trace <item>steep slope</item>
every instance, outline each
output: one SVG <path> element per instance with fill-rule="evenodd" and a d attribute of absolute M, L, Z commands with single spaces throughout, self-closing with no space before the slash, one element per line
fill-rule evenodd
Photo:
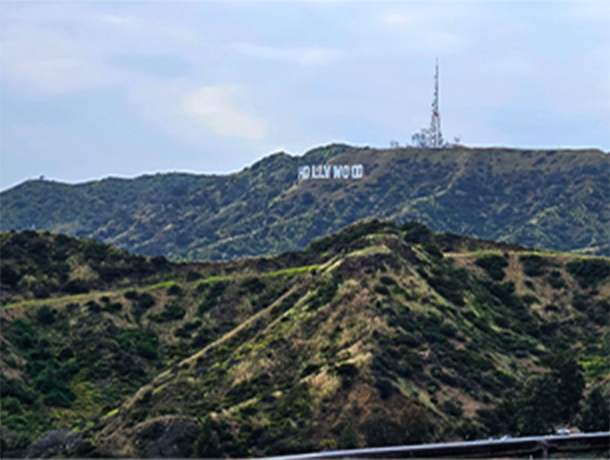
<path fill-rule="evenodd" d="M 25 452 L 24 430 L 36 437 L 51 428 L 57 429 L 26 448 L 31 455 L 122 456 L 230 456 L 267 455 L 342 447 L 466 439 L 509 432 L 513 435 L 543 433 L 567 421 L 587 420 L 589 407 L 583 395 L 598 387 L 607 393 L 608 367 L 609 260 L 556 253 L 537 253 L 516 245 L 477 240 L 452 234 L 435 234 L 420 224 L 408 223 L 402 226 L 374 220 L 362 222 L 310 245 L 306 251 L 276 258 L 212 264 L 176 264 L 164 282 L 130 291 L 100 292 L 84 304 L 73 297 L 54 297 L 52 308 L 44 307 L 45 300 L 5 305 L 2 310 L 4 348 L 11 350 L 11 363 L 2 362 L 2 439 L 13 453 Z"/>
<path fill-rule="evenodd" d="M 173 259 L 194 260 L 213 260 L 273 254 L 303 248 L 313 240 L 338 230 L 360 219 L 374 217 L 403 222 L 414 218 L 439 231 L 449 231 L 481 238 L 517 242 L 528 246 L 565 251 L 577 250 L 608 255 L 610 196 L 608 155 L 598 150 L 527 151 L 497 148 L 483 149 L 462 148 L 438 150 L 408 148 L 385 150 L 332 145 L 310 151 L 302 157 L 275 154 L 238 173 L 227 176 L 201 176 L 182 174 L 146 176 L 131 180 L 109 179 L 73 186 L 45 181 L 29 181 L 1 194 L 1 230 L 35 228 L 88 237 L 146 255 L 165 255 Z M 360 179 L 313 179 L 297 181 L 299 166 L 363 164 L 364 176 Z"/>

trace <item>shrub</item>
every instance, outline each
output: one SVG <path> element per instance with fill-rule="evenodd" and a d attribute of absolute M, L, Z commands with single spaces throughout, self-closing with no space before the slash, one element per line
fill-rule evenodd
<path fill-rule="evenodd" d="M 7 378 L 4 374 L 0 374 L 0 386 L 2 397 L 13 397 L 20 401 L 22 405 L 31 405 L 36 399 L 37 393 L 27 386 L 25 383 L 20 380 Z"/>
<path fill-rule="evenodd" d="M 167 290 L 167 294 L 170 296 L 180 296 L 182 295 L 182 291 L 181 287 L 177 284 L 172 284 Z"/>
<path fill-rule="evenodd" d="M 9 329 L 9 339 L 20 351 L 26 351 L 32 348 L 37 342 L 36 334 L 27 320 L 16 319 L 11 322 Z"/>
<path fill-rule="evenodd" d="M 57 407 L 69 408 L 76 397 L 69 389 L 67 391 L 54 388 L 48 394 L 44 396 L 43 401 L 45 405 Z"/>
<path fill-rule="evenodd" d="M 433 234 L 432 230 L 423 224 L 416 221 L 410 221 L 402 225 L 401 229 L 406 232 L 404 239 L 407 243 L 421 244 L 428 241 Z"/>
<path fill-rule="evenodd" d="M 175 305 L 166 305 L 161 313 L 152 317 L 151 319 L 157 322 L 168 322 L 182 319 L 186 315 L 186 310 L 182 307 Z"/>
<path fill-rule="evenodd" d="M 212 330 L 204 328 L 194 337 L 191 343 L 191 348 L 196 349 L 202 348 L 204 347 L 213 341 L 216 336 Z"/>
<path fill-rule="evenodd" d="M 455 398 L 444 401 L 440 406 L 441 410 L 446 413 L 452 416 L 457 417 L 461 417 L 463 413 L 462 402 Z"/>
<path fill-rule="evenodd" d="M 548 277 L 548 281 L 552 288 L 558 290 L 563 288 L 567 286 L 565 282 L 561 276 L 560 272 L 553 270 L 551 272 Z"/>
<path fill-rule="evenodd" d="M 325 281 L 323 286 L 319 288 L 316 294 L 311 301 L 310 306 L 311 309 L 314 310 L 332 301 L 335 295 L 338 288 L 336 281 L 332 279 Z"/>
<path fill-rule="evenodd" d="M 14 414 L 18 415 L 22 413 L 23 410 L 20 401 L 16 398 L 12 396 L 7 396 L 1 400 L 2 409 L 6 411 L 10 414 Z"/>
<path fill-rule="evenodd" d="M 264 283 L 259 280 L 261 279 L 255 278 L 251 278 L 244 281 L 239 287 L 239 293 L 242 294 L 246 293 L 247 294 L 258 294 L 262 292 L 266 287 Z"/>
<path fill-rule="evenodd" d="M 610 275 L 610 263 L 603 259 L 597 258 L 599 259 L 584 259 L 568 263 L 566 267 L 569 273 L 576 278 L 582 288 L 585 289 L 591 286 L 594 286 L 605 279 Z"/>
<path fill-rule="evenodd" d="M 388 276 L 384 275 L 380 277 L 380 282 L 385 285 L 396 285 L 396 281 L 392 278 Z"/>
<path fill-rule="evenodd" d="M 495 281 L 501 281 L 505 276 L 504 268 L 508 267 L 508 263 L 504 257 L 497 255 L 487 255 L 476 259 L 475 264 L 484 269 L 489 276 Z"/>
<path fill-rule="evenodd" d="M 42 325 L 50 325 L 55 321 L 55 317 L 53 312 L 50 307 L 45 305 L 38 310 L 36 314 L 36 318 L 38 323 Z"/>
<path fill-rule="evenodd" d="M 112 302 L 114 303 L 109 303 L 102 309 L 110 313 L 116 313 L 122 310 L 122 304 L 118 302 Z"/>
<path fill-rule="evenodd" d="M 139 341 L 136 345 L 136 352 L 141 356 L 147 359 L 152 360 L 157 359 L 158 355 L 155 345 L 148 341 Z"/>
<path fill-rule="evenodd" d="M 354 364 L 348 363 L 344 363 L 339 365 L 336 370 L 337 374 L 341 379 L 343 388 L 347 388 L 351 386 L 355 378 L 358 374 L 358 368 Z"/>
<path fill-rule="evenodd" d="M 186 281 L 188 282 L 192 282 L 197 280 L 201 278 L 202 277 L 200 273 L 193 271 L 188 271 L 186 275 Z"/>
<path fill-rule="evenodd" d="M 81 279 L 77 278 L 70 281 L 63 286 L 63 291 L 70 294 L 80 294 L 89 292 L 89 287 L 85 281 Z"/>
<path fill-rule="evenodd" d="M 88 311 L 91 313 L 96 314 L 101 312 L 101 306 L 94 301 L 92 300 L 90 301 L 89 301 L 85 304 L 88 308 Z"/>
<path fill-rule="evenodd" d="M 8 265 L 2 264 L 0 267 L 0 279 L 3 285 L 7 285 L 13 287 L 17 286 L 18 283 L 22 276 L 19 274 Z"/>
<path fill-rule="evenodd" d="M 366 419 L 360 427 L 360 430 L 364 436 L 367 447 L 381 447 L 385 446 L 398 445 L 404 443 L 404 431 L 400 424 L 386 418 L 376 416 Z"/>
<path fill-rule="evenodd" d="M 586 401 L 586 405 L 581 418 L 578 424 L 579 429 L 584 432 L 601 432 L 610 430 L 610 407 L 608 401 L 603 395 L 600 387 L 596 387 L 589 395 Z"/>
<path fill-rule="evenodd" d="M 382 295 L 388 296 L 390 295 L 390 291 L 389 290 L 386 286 L 382 285 L 377 285 L 374 287 L 374 291 Z"/>
<path fill-rule="evenodd" d="M 521 255 L 519 259 L 524 267 L 524 273 L 528 276 L 541 276 L 545 273 L 545 269 L 547 262 L 543 257 L 533 254 Z"/>
<path fill-rule="evenodd" d="M 431 256 L 433 260 L 438 261 L 442 259 L 443 258 L 443 254 L 440 248 L 437 244 L 434 243 L 429 241 L 422 244 L 422 247 L 426 253 L 427 253 Z"/>
<path fill-rule="evenodd" d="M 137 299 L 137 304 L 138 308 L 142 310 L 146 310 L 150 308 L 155 305 L 155 300 L 153 296 L 149 293 L 145 292 L 140 295 Z"/>

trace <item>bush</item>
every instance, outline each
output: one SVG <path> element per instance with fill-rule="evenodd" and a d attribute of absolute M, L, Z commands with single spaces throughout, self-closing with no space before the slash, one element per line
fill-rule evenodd
<path fill-rule="evenodd" d="M 89 301 L 85 304 L 88 308 L 88 311 L 91 313 L 96 314 L 101 312 L 101 306 L 94 301 L 92 300 L 90 301 Z"/>
<path fill-rule="evenodd" d="M 18 283 L 22 276 L 15 271 L 8 265 L 2 264 L 0 267 L 0 278 L 2 285 L 7 285 L 13 287 L 17 286 Z"/>
<path fill-rule="evenodd" d="M 441 410 L 446 413 L 450 415 L 458 418 L 462 416 L 463 413 L 462 402 L 455 398 L 444 401 L 440 406 Z"/>
<path fill-rule="evenodd" d="M 89 292 L 89 287 L 85 281 L 77 278 L 70 281 L 63 286 L 63 291 L 70 294 L 80 294 Z"/>
<path fill-rule="evenodd" d="M 495 281 L 501 281 L 505 276 L 504 268 L 508 266 L 508 263 L 504 257 L 497 255 L 488 255 L 477 259 L 475 262 L 475 264 L 484 269 L 489 276 Z"/>
<path fill-rule="evenodd" d="M 10 324 L 8 336 L 9 340 L 21 351 L 27 351 L 34 347 L 37 342 L 36 334 L 27 320 L 15 319 Z"/>
<path fill-rule="evenodd" d="M 521 255 L 519 259 L 522 263 L 524 267 L 524 273 L 528 276 L 542 276 L 546 270 L 547 261 L 543 257 L 533 254 L 527 255 Z"/>
<path fill-rule="evenodd" d="M 145 358 L 150 360 L 154 360 L 158 358 L 157 350 L 155 345 L 148 341 L 139 341 L 136 345 L 136 352 L 141 356 Z"/>
<path fill-rule="evenodd" d="M 153 296 L 149 293 L 145 292 L 140 295 L 137 299 L 137 304 L 138 308 L 142 310 L 146 310 L 150 308 L 155 305 L 155 300 Z"/>
<path fill-rule="evenodd" d="M 122 310 L 122 304 L 118 302 L 112 302 L 114 303 L 109 303 L 102 309 L 110 313 L 116 313 Z"/>
<path fill-rule="evenodd" d="M 201 278 L 202 277 L 200 273 L 193 271 L 188 271 L 186 275 L 186 281 L 188 282 L 192 282 L 197 280 Z"/>
<path fill-rule="evenodd" d="M 338 288 L 336 280 L 330 279 L 325 282 L 323 286 L 319 288 L 316 294 L 311 301 L 310 306 L 311 309 L 314 310 L 332 301 L 335 295 Z"/>
<path fill-rule="evenodd" d="M 55 321 L 55 317 L 53 312 L 50 307 L 45 305 L 38 310 L 36 314 L 36 318 L 38 323 L 42 325 L 50 325 Z"/>
<path fill-rule="evenodd" d="M 416 221 L 411 221 L 402 225 L 401 229 L 406 232 L 404 239 L 406 243 L 421 244 L 428 241 L 433 233 L 431 229 L 424 225 Z"/>
<path fill-rule="evenodd" d="M 186 315 L 186 310 L 182 307 L 175 305 L 166 305 L 161 313 L 150 318 L 157 322 L 169 322 L 182 319 Z"/>
<path fill-rule="evenodd" d="M 239 294 L 258 294 L 262 292 L 266 287 L 264 283 L 259 280 L 261 279 L 255 278 L 251 278 L 244 281 L 239 287 Z"/>
<path fill-rule="evenodd" d="M 76 397 L 69 389 L 67 391 L 54 388 L 43 398 L 43 403 L 49 406 L 58 407 L 69 408 Z"/>
<path fill-rule="evenodd" d="M 432 258 L 432 259 L 437 261 L 443 258 L 443 254 L 439 246 L 436 244 L 432 242 L 426 242 L 422 244 L 422 247 L 426 253 L 428 253 Z"/>
<path fill-rule="evenodd" d="M 384 275 L 380 277 L 380 282 L 385 285 L 387 286 L 390 285 L 396 285 L 396 281 L 392 278 Z"/>
<path fill-rule="evenodd" d="M 597 386 L 589 395 L 586 401 L 586 405 L 581 418 L 578 423 L 579 429 L 584 432 L 601 432 L 610 430 L 610 408 L 608 399 L 603 396 L 601 389 Z"/>
<path fill-rule="evenodd" d="M 364 436 L 367 447 L 380 447 L 403 444 L 404 440 L 404 431 L 400 424 L 386 418 L 380 417 L 373 417 L 368 419 L 360 426 L 360 430 Z"/>
<path fill-rule="evenodd" d="M 597 284 L 610 276 L 610 263 L 603 259 L 584 259 L 568 263 L 566 268 L 569 273 L 576 278 L 580 286 L 584 289 Z"/>
<path fill-rule="evenodd" d="M 181 296 L 182 294 L 182 290 L 180 286 L 176 284 L 173 284 L 168 288 L 167 293 L 170 296 Z"/>
<path fill-rule="evenodd" d="M 354 364 L 348 363 L 344 363 L 339 365 L 336 370 L 337 374 L 341 379 L 343 388 L 349 388 L 352 384 L 355 378 L 359 373 L 358 369 Z"/>
<path fill-rule="evenodd" d="M 2 410 L 4 410 L 10 414 L 14 414 L 18 415 L 22 413 L 23 410 L 20 401 L 16 398 L 12 396 L 7 396 L 1 400 L 1 404 Z"/>
<path fill-rule="evenodd" d="M 560 272 L 553 270 L 551 272 L 548 277 L 548 281 L 551 287 L 554 289 L 558 290 L 563 288 L 567 286 L 565 282 L 561 276 Z"/>

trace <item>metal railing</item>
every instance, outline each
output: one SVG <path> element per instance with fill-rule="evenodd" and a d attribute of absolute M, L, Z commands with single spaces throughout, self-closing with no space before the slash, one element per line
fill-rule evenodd
<path fill-rule="evenodd" d="M 548 458 L 550 454 L 561 452 L 610 451 L 610 432 L 580 434 L 526 437 L 494 440 L 399 446 L 330 451 L 277 457 L 271 457 L 275 460 L 334 460 L 352 458 L 484 458 L 526 456 L 532 456 L 540 458 Z"/>

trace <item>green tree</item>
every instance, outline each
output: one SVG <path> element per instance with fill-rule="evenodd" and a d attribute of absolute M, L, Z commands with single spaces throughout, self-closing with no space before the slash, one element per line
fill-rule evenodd
<path fill-rule="evenodd" d="M 553 432 L 554 424 L 558 421 L 561 408 L 558 397 L 558 383 L 555 377 L 551 374 L 543 374 L 545 375 L 532 377 L 527 381 L 524 389 L 517 402 L 518 411 L 517 416 L 519 434 L 524 435 L 538 435 L 547 434 Z"/>
<path fill-rule="evenodd" d="M 586 402 L 586 407 L 578 424 L 579 429 L 584 432 L 589 432 L 606 431 L 610 430 L 610 404 L 608 399 L 603 396 L 601 389 L 597 386 L 589 395 Z"/>
<path fill-rule="evenodd" d="M 579 410 L 579 403 L 582 397 L 582 393 L 585 387 L 585 381 L 582 372 L 582 368 L 576 361 L 574 357 L 562 358 L 556 367 L 555 373 L 558 379 L 558 389 L 559 411 L 558 415 L 563 422 L 570 422 Z"/>
<path fill-rule="evenodd" d="M 220 444 L 220 438 L 218 431 L 219 425 L 209 418 L 206 418 L 194 443 L 194 458 L 220 458 L 224 457 Z"/>
<path fill-rule="evenodd" d="M 44 325 L 48 325 L 52 324 L 55 320 L 55 317 L 52 310 L 51 311 L 50 307 L 45 305 L 38 310 L 36 315 L 37 321 L 40 324 Z"/>

